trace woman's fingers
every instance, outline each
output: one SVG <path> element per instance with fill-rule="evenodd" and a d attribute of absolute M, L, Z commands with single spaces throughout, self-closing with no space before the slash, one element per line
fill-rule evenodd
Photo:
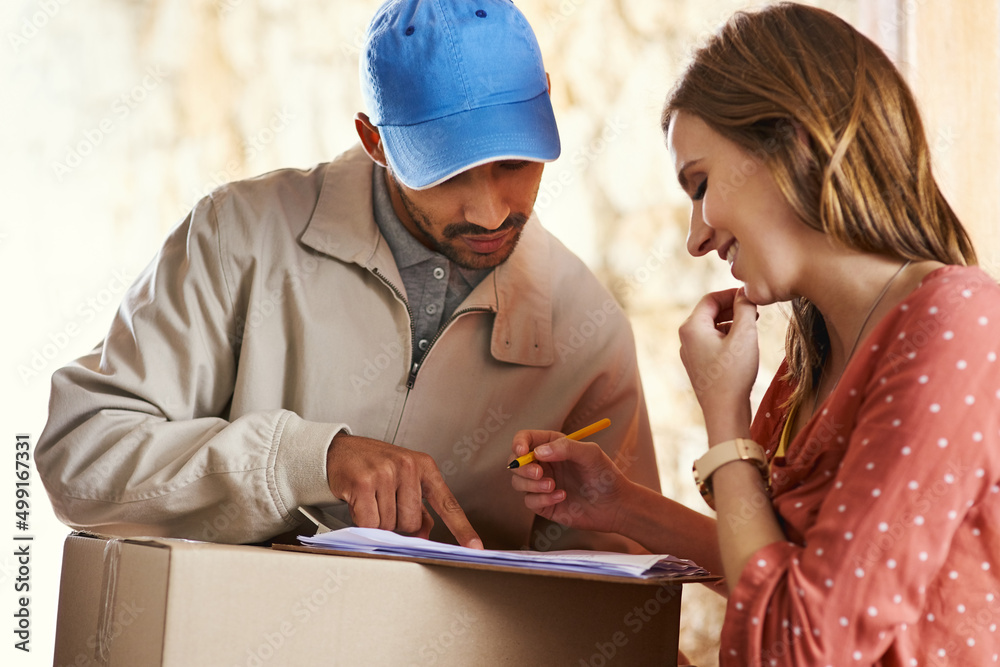
<path fill-rule="evenodd" d="M 733 306 L 737 289 L 732 289 L 706 294 L 695 306 L 689 319 L 696 322 L 713 324 L 731 319 L 733 314 Z"/>
<path fill-rule="evenodd" d="M 526 507 L 535 513 L 545 515 L 546 511 L 562 502 L 566 499 L 566 492 L 563 490 L 557 490 L 551 493 L 537 493 L 539 494 L 530 493 L 525 496 L 524 500 Z"/>
<path fill-rule="evenodd" d="M 554 480 L 550 478 L 538 479 L 528 479 L 521 477 L 512 477 L 512 486 L 515 491 L 527 493 L 546 493 L 551 492 L 555 489 L 555 484 Z"/>

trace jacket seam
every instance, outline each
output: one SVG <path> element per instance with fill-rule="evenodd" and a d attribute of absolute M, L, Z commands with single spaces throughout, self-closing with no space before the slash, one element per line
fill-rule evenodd
<path fill-rule="evenodd" d="M 224 245 L 222 225 L 219 221 L 214 195 L 209 195 L 209 215 L 216 231 L 217 243 L 216 244 L 221 271 L 222 276 L 225 283 L 225 288 L 229 303 L 230 310 L 235 312 L 235 300 L 232 285 L 233 281 L 230 275 L 230 268 L 225 261 Z"/>
<path fill-rule="evenodd" d="M 279 417 L 272 436 L 272 444 L 266 468 L 267 487 L 273 504 L 282 520 L 290 526 L 297 525 L 281 497 L 278 487 L 275 464 L 284 428 L 292 413 L 285 410 Z"/>
<path fill-rule="evenodd" d="M 176 492 L 184 489 L 192 483 L 213 476 L 238 474 L 266 470 L 266 467 L 253 467 L 237 470 L 222 470 L 210 471 L 198 477 L 158 494 L 148 495 L 133 499 L 120 499 L 102 498 L 95 496 L 78 495 L 63 491 L 59 495 L 64 498 L 81 501 L 109 503 L 117 505 L 124 505 L 153 500 L 166 497 Z"/>

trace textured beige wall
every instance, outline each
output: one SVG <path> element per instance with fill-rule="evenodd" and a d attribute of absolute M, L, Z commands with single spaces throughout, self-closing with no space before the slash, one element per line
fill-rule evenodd
<path fill-rule="evenodd" d="M 943 0 L 915 2 L 907 16 L 906 60 L 910 81 L 920 102 L 934 153 L 936 173 L 946 195 L 972 235 L 982 266 L 994 276 L 1000 276 L 1000 226 L 997 219 L 997 197 L 1000 193 L 1000 43 L 1000 4 L 995 0 L 966 0 L 962 2 Z"/>
<path fill-rule="evenodd" d="M 1 434 L 42 431 L 50 371 L 87 350 L 102 336 L 127 283 L 150 260 L 165 235 L 197 198 L 221 183 L 285 166 L 306 167 L 329 158 L 354 143 L 353 114 L 361 108 L 356 75 L 360 35 L 378 2 L 361 0 L 297 3 L 286 0 L 15 0 L 2 9 L 0 140 L 4 214 L 0 221 L 0 263 L 11 324 L 5 326 Z M 677 327 L 703 292 L 733 285 L 726 264 L 716 258 L 694 260 L 683 251 L 688 203 L 676 185 L 658 125 L 661 102 L 691 49 L 735 9 L 756 3 L 728 0 L 519 0 L 536 31 L 552 78 L 552 93 L 564 145 L 563 158 L 547 167 L 537 207 L 545 224 L 588 262 L 620 299 L 635 325 L 665 493 L 704 511 L 690 480 L 690 466 L 705 446 L 701 418 L 677 357 Z M 825 0 L 819 3 L 858 25 L 901 54 L 926 111 L 943 183 L 978 240 L 984 263 L 1000 261 L 994 198 L 998 192 L 999 22 L 997 0 Z M 52 517 L 36 478 L 38 537 L 36 613 L 37 664 L 50 664 L 58 561 L 64 529 Z M 709 593 L 695 587 L 686 591 L 682 645 L 703 666 L 712 665 L 723 605 Z M 762 312 L 762 387 L 781 360 L 785 319 L 776 307 Z M 0 580 L 9 577 L 11 557 L 0 557 Z"/>

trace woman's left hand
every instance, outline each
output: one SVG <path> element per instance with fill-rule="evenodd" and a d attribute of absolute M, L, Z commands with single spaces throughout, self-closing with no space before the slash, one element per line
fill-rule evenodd
<path fill-rule="evenodd" d="M 708 424 L 714 417 L 742 412 L 748 408 L 750 392 L 758 372 L 759 356 L 756 323 L 756 306 L 747 299 L 743 288 L 711 293 L 701 299 L 679 331 L 681 344 L 680 355 Z"/>

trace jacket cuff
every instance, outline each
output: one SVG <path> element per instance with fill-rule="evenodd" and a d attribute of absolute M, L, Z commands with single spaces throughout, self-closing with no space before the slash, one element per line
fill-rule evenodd
<path fill-rule="evenodd" d="M 327 476 L 326 463 L 328 449 L 335 435 L 341 432 L 351 433 L 347 424 L 309 422 L 290 412 L 287 419 L 277 435 L 277 439 L 273 470 L 275 489 L 283 513 L 294 521 L 295 511 L 299 506 L 314 505 L 326 505 L 339 502 L 331 492 Z"/>

